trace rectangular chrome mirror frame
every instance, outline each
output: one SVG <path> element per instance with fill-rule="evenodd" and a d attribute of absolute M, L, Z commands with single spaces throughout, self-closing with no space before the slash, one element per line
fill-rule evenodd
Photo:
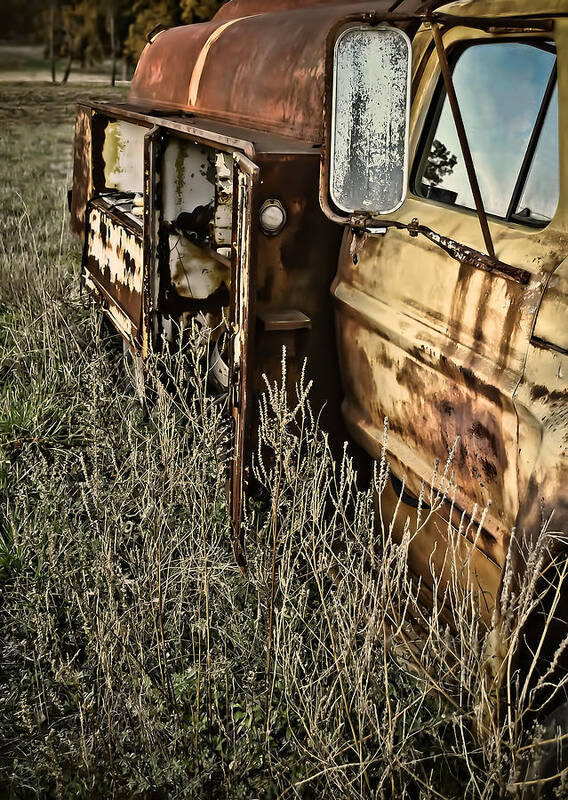
<path fill-rule="evenodd" d="M 375 26 L 358 23 L 345 28 L 336 39 L 333 49 L 333 59 L 329 167 L 329 197 L 338 210 L 347 214 L 372 214 L 383 215 L 395 212 L 403 203 L 406 197 L 408 178 L 410 100 L 412 61 L 412 46 L 407 34 L 400 29 L 389 26 Z M 397 128 L 394 132 L 398 143 L 398 151 L 402 147 L 402 157 L 395 166 L 396 181 L 390 177 L 382 184 L 391 190 L 388 204 L 378 203 L 378 192 L 356 204 L 346 202 L 348 198 L 337 189 L 342 176 L 352 174 L 352 187 L 356 188 L 366 180 L 367 186 L 371 185 L 370 174 L 374 171 L 382 175 L 387 171 L 388 157 L 384 154 L 377 151 L 374 161 L 369 155 L 369 146 L 362 157 L 367 159 L 363 167 L 364 172 L 353 169 L 352 159 L 344 158 L 341 164 L 338 159 L 338 145 L 349 141 L 353 129 L 351 112 L 353 108 L 352 95 L 342 111 L 343 123 L 338 124 L 338 86 L 345 78 L 339 75 L 341 49 L 348 37 L 360 31 L 375 35 L 384 31 L 397 40 L 407 59 L 407 67 L 404 71 L 405 83 L 394 96 L 392 74 L 388 85 L 383 81 L 382 88 L 388 90 L 381 95 L 381 82 L 372 83 L 373 73 L 364 74 L 367 83 L 361 85 L 361 95 L 367 92 L 367 98 L 375 101 L 375 109 L 380 108 L 380 97 L 388 99 L 383 115 L 383 134 L 388 140 L 392 135 L 393 110 L 395 103 L 404 104 L 404 108 L 399 109 Z M 392 182 L 397 184 L 398 191 L 393 190 Z M 372 103 L 368 103 L 367 109 L 372 110 Z M 363 108 L 360 117 L 365 117 Z M 344 154 L 349 149 L 344 146 Z M 367 120 L 371 119 L 368 111 Z"/>

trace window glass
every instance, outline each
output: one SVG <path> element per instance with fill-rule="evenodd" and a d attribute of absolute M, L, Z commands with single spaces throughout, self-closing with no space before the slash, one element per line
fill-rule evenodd
<path fill-rule="evenodd" d="M 547 42 L 541 47 L 531 43 L 511 42 L 497 42 L 472 45 L 463 51 L 454 66 L 453 79 L 486 211 L 505 219 L 511 213 L 511 202 L 515 200 L 514 219 L 544 222 L 550 219 L 556 207 L 558 190 L 557 111 L 557 93 L 553 95 L 542 131 L 537 140 L 533 134 L 537 121 L 542 119 L 550 98 L 550 89 L 555 78 L 555 53 Z M 474 203 L 448 99 L 444 97 L 440 112 L 432 128 L 418 172 L 417 188 L 421 195 L 447 203 L 474 209 Z M 527 179 L 522 168 L 534 144 L 536 148 Z M 518 192 L 522 192 L 522 200 L 517 204 Z"/>
<path fill-rule="evenodd" d="M 515 218 L 526 218 L 542 222 L 546 222 L 553 218 L 558 203 L 559 189 L 558 144 L 558 93 L 556 88 L 546 115 L 543 127 L 520 201 L 515 212 Z"/>

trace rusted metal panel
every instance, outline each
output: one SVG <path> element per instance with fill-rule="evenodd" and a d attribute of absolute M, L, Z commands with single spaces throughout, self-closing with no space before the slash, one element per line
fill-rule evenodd
<path fill-rule="evenodd" d="M 168 108 L 193 111 L 215 119 L 281 133 L 315 143 L 322 142 L 326 43 L 329 31 L 341 19 L 350 15 L 387 13 L 394 4 L 391 0 L 376 0 L 376 2 L 293 4 L 262 6 L 264 14 L 254 10 L 255 4 L 243 4 L 244 16 L 234 16 L 240 6 L 230 6 L 210 23 L 172 29 L 163 33 L 143 51 L 132 84 L 129 102 L 147 108 Z M 406 13 L 417 9 L 421 2 L 407 3 Z"/>
<path fill-rule="evenodd" d="M 566 5 L 564 0 L 515 0 L 514 4 L 506 0 L 469 0 L 465 2 L 461 0 L 454 0 L 444 4 L 440 13 L 448 15 L 461 17 L 467 22 L 471 19 L 478 21 L 483 18 L 498 18 L 506 25 L 507 18 L 516 19 L 524 17 L 545 18 L 561 15 L 566 12 Z"/>
<path fill-rule="evenodd" d="M 322 427 L 331 434 L 331 442 L 338 456 L 347 433 L 341 413 L 342 388 L 340 382 L 332 299 L 330 290 L 337 267 L 337 255 L 341 244 L 342 228 L 327 220 L 319 205 L 317 191 L 319 172 L 319 152 L 310 149 L 303 153 L 257 154 L 257 162 L 261 170 L 261 182 L 257 193 L 258 203 L 254 216 L 268 198 L 278 198 L 287 213 L 287 223 L 277 236 L 265 236 L 255 224 L 255 236 L 257 244 L 255 358 L 251 380 L 254 396 L 265 390 L 264 373 L 271 382 L 281 380 L 282 347 L 287 351 L 287 386 L 290 398 L 295 396 L 295 383 L 299 380 L 304 363 L 307 358 L 306 378 L 314 380 L 310 398 L 314 410 L 320 417 Z M 271 325 L 271 320 L 286 319 L 291 308 L 298 312 L 290 325 L 281 324 Z M 253 430 L 258 421 L 256 408 L 252 408 Z"/>
<path fill-rule="evenodd" d="M 83 238 L 85 234 L 86 212 L 87 203 L 92 195 L 92 171 L 91 167 L 92 159 L 91 111 L 88 106 L 79 105 L 77 108 L 75 126 L 72 200 L 70 220 L 70 226 L 72 233 Z"/>
<path fill-rule="evenodd" d="M 83 259 L 83 271 L 87 288 L 95 287 L 105 303 L 105 307 L 125 339 L 132 341 L 137 337 L 140 329 L 143 285 L 143 244 L 142 229 L 105 204 L 103 198 L 90 202 L 88 213 L 87 236 Z"/>
<path fill-rule="evenodd" d="M 568 532 L 568 275 L 568 262 L 563 260 L 548 282 L 530 341 L 523 378 L 515 394 L 515 402 L 520 419 L 519 432 L 519 446 L 523 453 L 519 471 L 520 506 L 515 525 L 523 538 L 533 542 L 549 519 L 551 530 Z"/>
<path fill-rule="evenodd" d="M 218 148 L 232 152 L 236 150 L 241 151 L 250 158 L 254 158 L 255 148 L 254 143 L 245 137 L 252 135 L 250 130 L 239 129 L 210 119 L 200 118 L 193 114 L 183 115 L 174 110 L 169 114 L 147 111 L 140 107 L 127 104 L 115 105 L 95 102 L 90 105 L 93 110 L 116 119 L 132 122 L 142 127 L 151 128 L 157 124 L 170 133 L 204 144 L 215 144 Z M 263 132 L 258 131 L 258 135 L 263 136 Z"/>
<path fill-rule="evenodd" d="M 412 545 L 408 552 L 408 565 L 410 574 L 420 578 L 422 587 L 428 588 L 430 595 L 423 598 L 426 604 L 432 602 L 432 574 L 437 575 L 439 596 L 443 597 L 445 589 L 455 592 L 455 563 L 465 565 L 461 574 L 462 588 L 466 591 L 471 590 L 478 601 L 481 615 L 487 627 L 491 626 L 493 613 L 499 592 L 502 570 L 501 565 L 485 551 L 483 536 L 477 537 L 478 526 L 474 522 L 467 531 L 469 518 L 462 518 L 460 510 L 447 504 L 432 514 L 427 522 L 428 509 L 424 506 L 419 520 L 416 508 L 404 504 L 400 506 L 399 496 L 389 480 L 380 498 L 382 518 L 392 524 L 391 535 L 395 541 L 401 542 L 405 533 L 405 525 L 408 520 L 412 534 Z M 453 529 L 448 528 L 448 519 L 453 516 Z M 448 557 L 449 548 L 456 561 Z M 446 621 L 450 626 L 453 622 L 449 616 Z"/>
<path fill-rule="evenodd" d="M 343 6 L 360 5 L 360 0 L 231 0 L 221 7 L 215 16 L 215 21 L 221 21 L 259 14 L 305 9 L 312 9 L 322 6 Z M 409 14 L 424 13 L 437 7 L 446 4 L 446 0 L 391 0 L 386 5 L 386 11 L 402 14 Z"/>
<path fill-rule="evenodd" d="M 242 255 L 250 251 L 248 271 L 236 270 L 232 285 L 233 303 L 231 314 L 235 336 L 231 403 L 235 425 L 235 454 L 231 486 L 232 519 L 237 533 L 252 451 L 256 450 L 258 433 L 258 398 L 265 389 L 264 375 L 271 381 L 281 381 L 282 350 L 286 348 L 287 371 L 286 378 L 289 396 L 293 397 L 295 383 L 300 379 L 305 360 L 308 360 L 306 379 L 315 381 L 310 395 L 313 408 L 320 416 L 322 427 L 331 433 L 332 443 L 339 455 L 347 434 L 341 414 L 341 388 L 338 378 L 338 365 L 330 287 L 335 273 L 342 230 L 324 217 L 318 202 L 319 153 L 310 148 L 304 153 L 258 153 L 256 159 L 259 175 L 247 209 L 239 199 L 238 223 L 241 234 L 236 240 Z M 264 236 L 258 223 L 259 210 L 266 199 L 278 197 L 287 212 L 286 226 L 275 236 Z M 249 240 L 242 241 L 241 221 L 246 214 L 250 226 Z M 244 552 L 242 546 L 236 549 L 242 564 Z M 246 195 L 241 179 L 241 196 Z M 240 162 L 240 171 L 246 165 Z"/>
<path fill-rule="evenodd" d="M 235 556 L 240 568 L 246 568 L 246 558 L 241 524 L 243 510 L 244 490 L 247 477 L 247 437 L 250 427 L 250 415 L 251 389 L 249 375 L 254 357 L 253 342 L 249 332 L 254 311 L 251 267 L 253 263 L 253 243 L 251 237 L 254 192 L 258 176 L 258 167 L 243 156 L 236 155 L 235 183 L 233 193 L 236 198 L 233 215 L 234 247 L 233 273 L 231 283 L 231 316 L 232 332 L 230 360 L 229 406 L 234 425 L 233 448 L 229 477 L 229 501 Z"/>
<path fill-rule="evenodd" d="M 334 293 L 338 306 L 338 329 L 340 333 L 340 357 L 346 390 L 345 412 L 353 434 L 371 452 L 380 453 L 384 416 L 390 419 L 389 453 L 399 475 L 406 474 L 411 488 L 418 495 L 422 481 L 430 481 L 435 460 L 445 461 L 459 436 L 452 467 L 456 474 L 458 504 L 470 514 L 475 504 L 482 508 L 491 502 L 485 525 L 488 534 L 483 549 L 502 564 L 519 505 L 517 419 L 512 397 L 522 373 L 526 350 L 548 270 L 554 269 L 558 256 L 544 245 L 528 237 L 528 251 L 519 263 L 540 263 L 543 268 L 525 285 L 464 265 L 460 267 L 431 246 L 418 245 L 419 239 L 401 240 L 390 231 L 385 237 L 370 237 L 364 242 L 346 241 Z M 456 212 L 447 210 L 433 212 L 439 217 L 431 226 L 438 229 Z M 419 200 L 406 201 L 415 214 Z M 522 236 L 517 236 L 517 259 L 521 252 Z M 472 217 L 461 224 L 473 226 Z"/>

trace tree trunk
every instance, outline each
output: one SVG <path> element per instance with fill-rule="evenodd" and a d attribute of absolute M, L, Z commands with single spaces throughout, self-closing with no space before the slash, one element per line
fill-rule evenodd
<path fill-rule="evenodd" d="M 115 3 L 111 0 L 109 1 L 109 27 L 110 37 L 111 59 L 112 64 L 111 71 L 111 85 L 115 87 L 116 79 L 116 70 L 117 66 L 116 51 L 116 29 L 115 25 L 116 21 L 116 16 Z"/>
<path fill-rule="evenodd" d="M 61 83 L 67 83 L 72 67 L 73 53 L 70 47 L 69 50 L 67 61 L 63 78 Z"/>
<path fill-rule="evenodd" d="M 56 6 L 57 0 L 51 0 L 50 6 L 49 29 L 49 52 L 51 71 L 52 84 L 56 82 L 56 72 L 55 49 L 55 32 Z"/>

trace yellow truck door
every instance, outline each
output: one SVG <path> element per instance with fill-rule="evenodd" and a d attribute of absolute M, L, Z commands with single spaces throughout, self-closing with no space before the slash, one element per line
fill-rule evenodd
<path fill-rule="evenodd" d="M 431 482 L 435 461 L 444 463 L 452 453 L 457 506 L 471 516 L 488 507 L 481 548 L 497 564 L 502 566 L 519 504 L 518 475 L 519 450 L 518 423 L 513 397 L 523 373 L 524 363 L 538 307 L 550 274 L 564 258 L 566 240 L 559 211 L 558 124 L 558 84 L 564 81 L 563 62 L 557 63 L 557 46 L 552 32 L 492 32 L 464 24 L 449 27 L 442 37 L 489 221 L 496 258 L 511 270 L 457 261 L 430 239 L 391 228 L 385 233 L 346 231 L 333 292 L 337 310 L 338 345 L 345 389 L 344 414 L 352 434 L 370 453 L 380 453 L 385 416 L 389 419 L 388 452 L 395 474 L 406 479 L 407 488 L 418 496 L 422 482 Z M 414 79 L 411 124 L 409 193 L 401 208 L 388 219 L 421 225 L 479 251 L 486 251 L 431 32 L 427 24 L 414 40 Z M 456 13 L 470 13 L 469 5 L 460 5 Z"/>

